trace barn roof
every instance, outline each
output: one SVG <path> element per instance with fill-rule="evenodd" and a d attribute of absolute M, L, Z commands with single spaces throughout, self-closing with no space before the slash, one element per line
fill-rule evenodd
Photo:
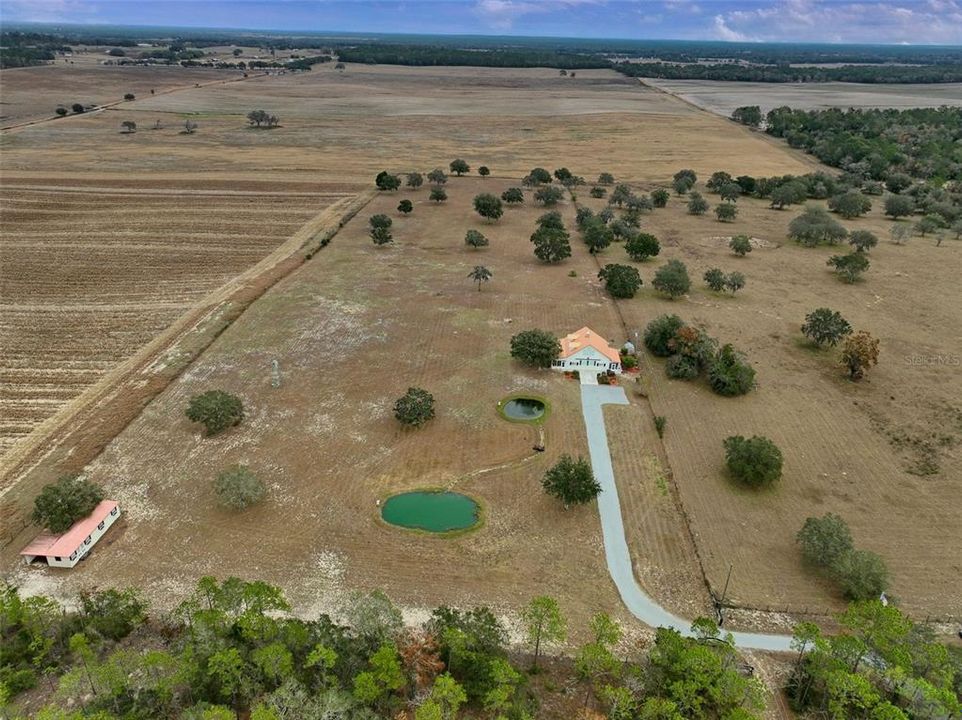
<path fill-rule="evenodd" d="M 119 504 L 113 500 L 102 500 L 88 516 L 77 521 L 65 532 L 58 535 L 50 533 L 41 533 L 26 547 L 21 551 L 20 555 L 58 557 L 67 557 L 81 546 L 86 538 L 96 529 L 100 522 L 106 519 Z"/>
<path fill-rule="evenodd" d="M 559 357 L 565 359 L 574 355 L 587 347 L 591 347 L 604 355 L 613 362 L 620 362 L 620 355 L 617 349 L 611 347 L 605 339 L 586 326 L 560 339 L 562 351 Z"/>

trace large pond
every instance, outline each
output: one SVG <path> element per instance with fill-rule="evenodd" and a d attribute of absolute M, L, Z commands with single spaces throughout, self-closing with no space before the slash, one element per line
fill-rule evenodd
<path fill-rule="evenodd" d="M 478 504 L 468 496 L 452 492 L 415 491 L 392 496 L 383 505 L 381 514 L 383 519 L 390 524 L 402 527 L 440 533 L 469 528 L 478 522 L 480 508 Z"/>
<path fill-rule="evenodd" d="M 522 397 L 517 397 L 506 400 L 499 403 L 499 407 L 504 416 L 511 420 L 522 421 L 534 421 L 540 419 L 545 414 L 546 406 L 544 402 L 538 399 Z"/>

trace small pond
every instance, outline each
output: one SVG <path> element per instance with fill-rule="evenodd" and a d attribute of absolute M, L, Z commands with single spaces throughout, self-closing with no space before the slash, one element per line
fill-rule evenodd
<path fill-rule="evenodd" d="M 540 419 L 545 413 L 546 407 L 545 402 L 533 398 L 519 397 L 506 400 L 499 403 L 499 407 L 504 416 L 510 420 L 523 421 L 534 421 Z"/>
<path fill-rule="evenodd" d="M 392 496 L 384 503 L 381 513 L 383 519 L 390 524 L 402 527 L 440 533 L 469 528 L 478 522 L 480 507 L 476 502 L 466 495 L 450 492 L 415 491 Z"/>

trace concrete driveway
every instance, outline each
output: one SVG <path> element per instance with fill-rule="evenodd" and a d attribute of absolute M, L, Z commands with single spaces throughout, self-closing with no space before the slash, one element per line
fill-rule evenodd
<path fill-rule="evenodd" d="M 634 577 L 612 465 L 602 409 L 605 404 L 628 405 L 628 400 L 622 387 L 581 384 L 582 408 L 593 472 L 602 489 L 598 497 L 598 504 L 603 534 L 606 559 L 610 574 L 626 607 L 641 621 L 652 627 L 664 626 L 673 628 L 686 636 L 691 636 L 691 621 L 677 617 L 659 605 L 641 589 Z M 791 636 L 738 632 L 733 632 L 735 642 L 738 647 L 765 650 L 784 651 L 790 649 Z"/>

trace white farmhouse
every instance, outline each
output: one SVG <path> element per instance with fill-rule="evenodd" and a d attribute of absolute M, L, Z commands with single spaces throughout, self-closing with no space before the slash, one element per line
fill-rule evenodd
<path fill-rule="evenodd" d="M 96 543 L 107 531 L 120 515 L 118 502 L 111 500 L 103 500 L 95 508 L 90 515 L 77 521 L 65 532 L 61 534 L 42 533 L 20 553 L 27 563 L 44 560 L 48 565 L 55 567 L 72 568 L 87 555 Z"/>
<path fill-rule="evenodd" d="M 588 327 L 584 327 L 560 339 L 561 352 L 558 358 L 552 362 L 552 369 L 563 371 L 593 371 L 597 373 L 611 371 L 617 374 L 621 374 L 622 370 L 619 351 L 609 345 L 607 341 Z"/>

